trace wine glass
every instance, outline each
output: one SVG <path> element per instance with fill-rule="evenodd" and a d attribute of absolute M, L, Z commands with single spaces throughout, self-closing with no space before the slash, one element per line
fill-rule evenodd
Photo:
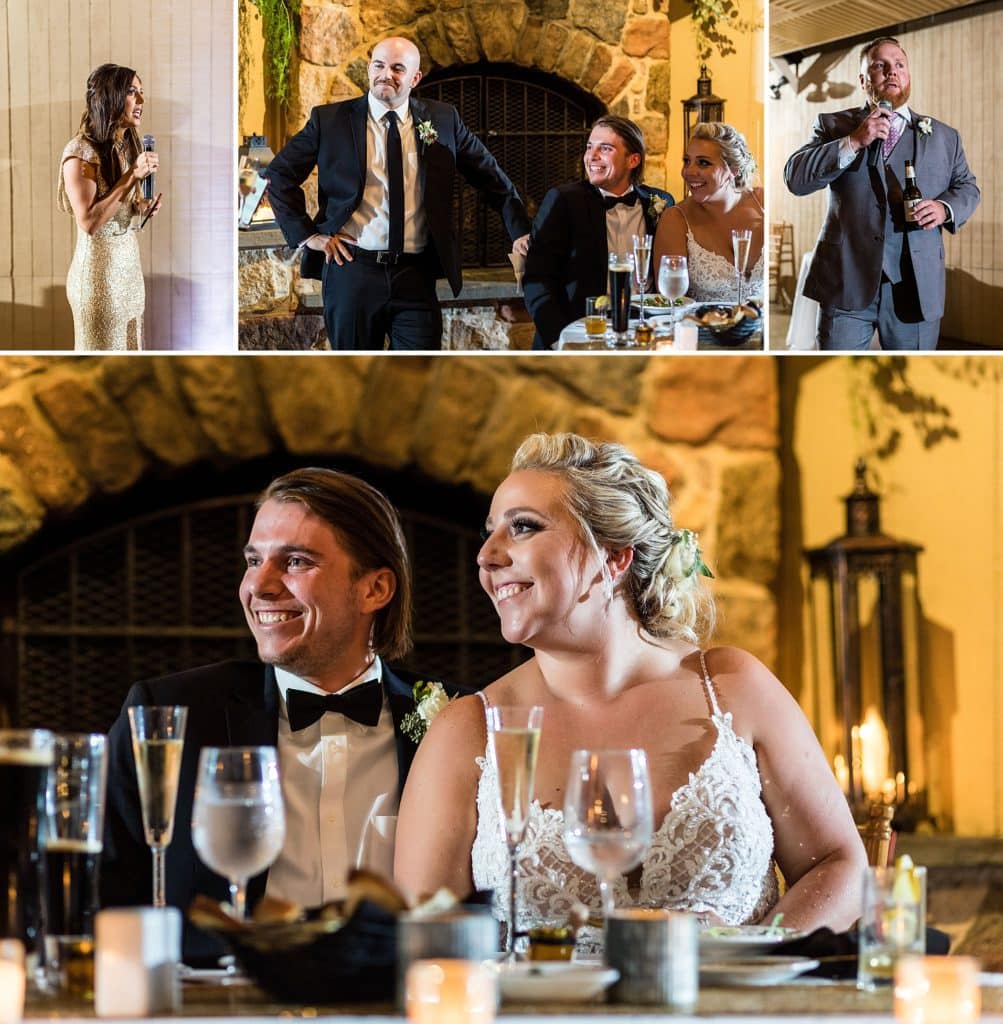
<path fill-rule="evenodd" d="M 227 878 L 235 914 L 240 920 L 246 917 L 246 888 L 249 879 L 268 868 L 280 854 L 285 838 L 285 820 L 276 749 L 269 746 L 254 747 L 205 748 L 201 751 L 192 817 L 193 844 L 202 861 L 214 871 Z"/>
<path fill-rule="evenodd" d="M 640 291 L 640 313 L 639 324 L 646 324 L 645 313 L 646 281 L 650 267 L 652 240 L 652 235 L 632 235 L 634 262 L 634 279 Z"/>
<path fill-rule="evenodd" d="M 687 258 L 681 255 L 663 255 L 660 260 L 658 271 L 657 286 L 660 294 L 668 300 L 675 314 L 675 300 L 682 298 L 686 295 L 689 285 Z M 670 321 L 675 319 L 674 315 Z"/>
<path fill-rule="evenodd" d="M 537 706 L 526 707 L 496 706 L 487 709 L 487 723 L 490 755 L 497 775 L 500 805 L 511 869 L 508 929 L 506 944 L 507 959 L 514 960 L 517 911 L 518 852 L 525 834 L 534 788 L 536 767 L 544 708 Z"/>
<path fill-rule="evenodd" d="M 172 839 L 179 777 L 188 708 L 181 706 L 133 706 L 128 708 L 133 751 L 137 775 L 145 838 L 152 851 L 153 881 L 153 906 L 166 907 L 165 884 L 165 852 Z"/>
<path fill-rule="evenodd" d="M 734 263 L 738 279 L 738 305 L 742 305 L 742 283 L 746 273 L 752 234 L 751 229 L 732 229 L 731 234 L 732 238 Z"/>
<path fill-rule="evenodd" d="M 564 802 L 564 839 L 570 858 L 575 864 L 597 876 L 605 917 L 615 909 L 613 886 L 616 879 L 639 865 L 650 847 L 653 834 L 653 817 L 650 781 L 645 751 L 638 749 L 622 750 L 577 750 L 572 756 Z"/>

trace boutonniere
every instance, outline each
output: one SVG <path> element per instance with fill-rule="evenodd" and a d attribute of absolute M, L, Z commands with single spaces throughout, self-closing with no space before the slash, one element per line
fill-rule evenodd
<path fill-rule="evenodd" d="M 417 127 L 417 131 L 420 141 L 426 146 L 433 144 L 438 141 L 438 135 L 437 131 L 430 120 L 426 120 L 418 123 Z"/>
<path fill-rule="evenodd" d="M 933 130 L 931 118 L 927 117 L 921 117 L 917 123 L 917 128 L 920 133 L 924 135 L 932 135 Z"/>
<path fill-rule="evenodd" d="M 447 706 L 451 699 L 446 693 L 442 684 L 436 681 L 428 682 L 420 680 L 413 685 L 412 694 L 416 707 L 401 718 L 401 732 L 416 744 L 420 742 L 434 718 Z"/>
<path fill-rule="evenodd" d="M 648 198 L 647 205 L 648 213 L 651 218 L 655 219 L 659 218 L 666 208 L 667 202 L 663 197 L 653 194 Z"/>

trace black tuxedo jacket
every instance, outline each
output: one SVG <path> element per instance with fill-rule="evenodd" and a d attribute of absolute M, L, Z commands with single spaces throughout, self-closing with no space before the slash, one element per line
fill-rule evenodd
<path fill-rule="evenodd" d="M 367 174 L 367 138 L 368 94 L 352 100 L 315 107 L 305 127 L 286 144 L 264 173 L 269 182 L 268 193 L 273 211 L 288 243 L 296 247 L 315 233 L 336 234 L 361 203 Z M 408 102 L 416 137 L 420 123 L 430 122 L 438 138 L 426 144 L 418 136 L 419 172 L 430 240 L 436 262 L 436 277 L 447 277 L 455 297 L 462 287 L 461 250 L 452 227 L 454 184 L 456 171 L 485 195 L 489 204 L 498 211 L 512 240 L 530 232 L 530 223 L 516 189 L 486 147 L 466 128 L 454 106 L 412 96 Z M 314 220 L 307 215 L 302 183 L 316 166 L 318 170 L 318 214 Z M 306 250 L 304 275 L 320 278 L 324 254 Z"/>
<path fill-rule="evenodd" d="M 139 705 L 181 705 L 189 707 L 178 792 L 173 839 L 166 852 L 166 901 L 186 912 L 193 897 L 200 892 L 220 901 L 228 900 L 228 882 L 201 862 L 193 846 L 190 826 L 200 750 L 207 746 L 276 746 L 278 733 L 279 693 L 273 668 L 260 663 L 231 661 L 203 667 L 131 686 L 122 710 L 109 733 L 109 762 L 103 850 L 101 862 L 101 906 L 150 905 L 152 893 L 152 861 L 144 836 L 127 707 Z M 401 733 L 401 718 L 415 707 L 411 687 L 421 677 L 392 671 L 384 664 L 382 681 L 395 724 L 400 788 L 403 788 L 417 745 Z M 222 948 L 213 938 L 185 924 L 184 946 L 186 960 L 218 955 Z M 264 894 L 267 871 L 250 880 L 247 905 L 251 906 Z"/>
<path fill-rule="evenodd" d="M 535 218 L 523 284 L 526 305 L 537 327 L 534 348 L 548 348 L 556 342 L 564 326 L 585 315 L 585 298 L 607 293 L 608 251 L 605 208 L 600 191 L 585 180 L 554 187 L 546 194 Z M 644 207 L 647 232 L 653 235 L 662 210 L 674 204 L 674 198 L 664 190 L 637 184 L 636 190 Z"/>

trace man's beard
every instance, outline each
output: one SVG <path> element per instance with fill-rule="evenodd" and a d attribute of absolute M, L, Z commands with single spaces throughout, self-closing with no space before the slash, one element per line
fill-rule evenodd
<path fill-rule="evenodd" d="M 883 91 L 880 95 L 872 86 L 868 88 L 868 97 L 872 105 L 876 106 L 880 100 L 884 99 L 892 104 L 893 109 L 897 109 L 902 106 L 906 105 L 911 93 L 911 84 L 901 88 L 891 96 L 885 95 Z"/>

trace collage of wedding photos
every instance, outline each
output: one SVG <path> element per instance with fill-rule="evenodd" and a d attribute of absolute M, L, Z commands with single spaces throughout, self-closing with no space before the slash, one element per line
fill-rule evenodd
<path fill-rule="evenodd" d="M 345 1024 L 490 1024 L 496 1013 L 552 1015 L 555 1024 L 664 1010 L 710 1021 L 1003 1021 L 1003 330 L 994 317 L 1003 293 L 1003 122 L 999 115 L 1002 0 L 0 0 L 0 881 L 0 1024 L 110 1016 L 330 1016 Z M 180 988 L 157 988 L 160 956 Z"/>

